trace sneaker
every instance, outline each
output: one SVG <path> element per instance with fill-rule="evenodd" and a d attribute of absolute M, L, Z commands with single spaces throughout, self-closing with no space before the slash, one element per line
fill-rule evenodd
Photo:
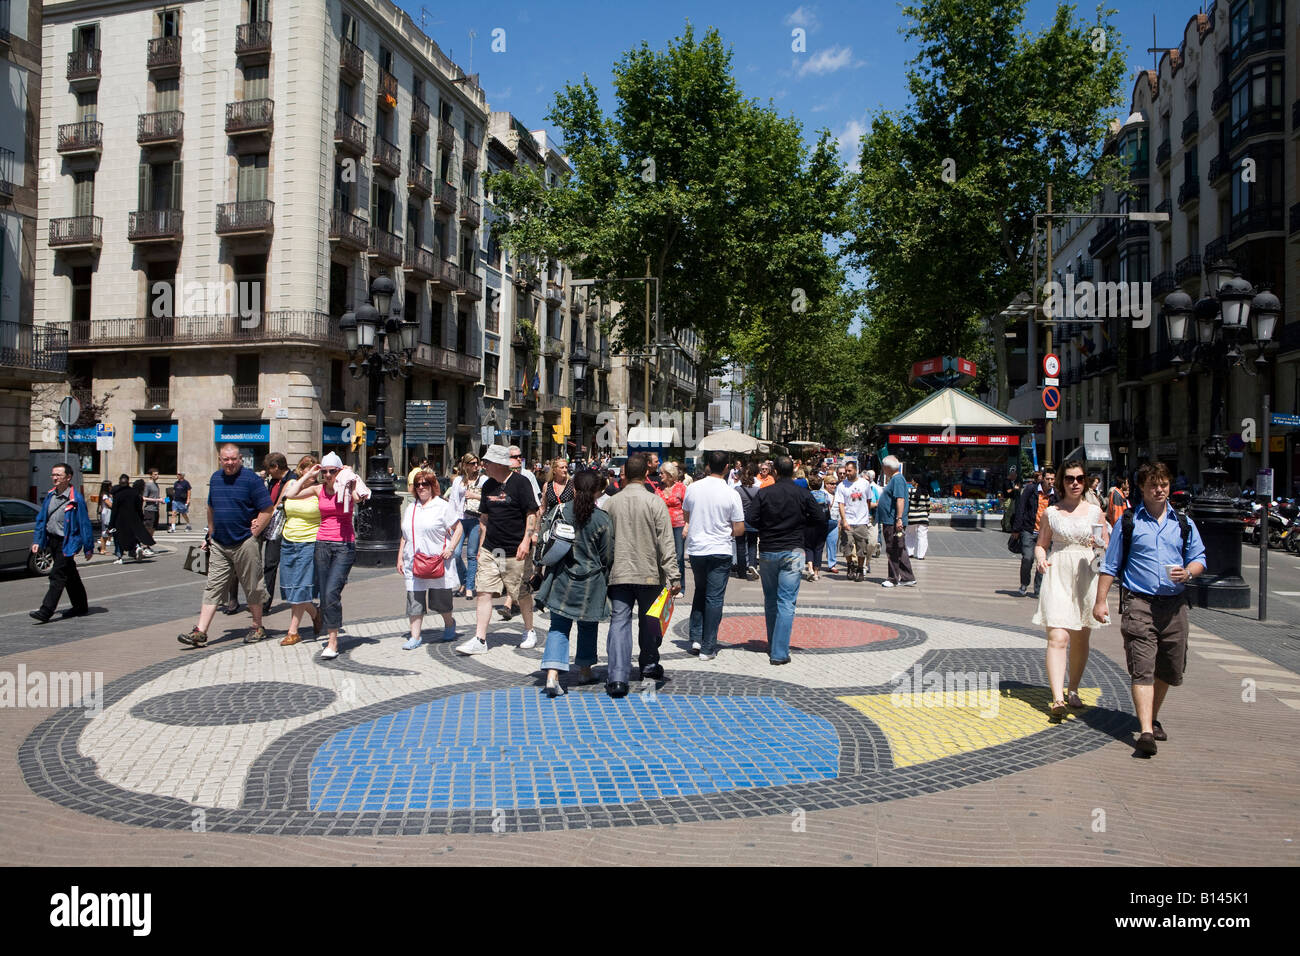
<path fill-rule="evenodd" d="M 917 586 L 918 582 L 915 578 L 907 582 L 903 582 L 901 586 L 906 587 L 912 587 Z"/>
<path fill-rule="evenodd" d="M 746 576 L 748 580 L 753 581 L 759 579 L 759 572 L 757 567 L 752 566 L 747 569 Z"/>
<path fill-rule="evenodd" d="M 896 586 L 895 582 L 891 580 L 887 579 L 882 582 L 882 587 L 887 588 L 892 588 Z"/>
<path fill-rule="evenodd" d="M 247 644 L 257 643 L 264 640 L 268 637 L 266 630 L 263 626 L 255 626 L 248 630 L 244 638 L 244 643 Z"/>
<path fill-rule="evenodd" d="M 402 649 L 407 650 L 414 650 L 421 646 L 423 642 L 422 637 L 418 635 L 409 639 L 402 645 Z"/>
<path fill-rule="evenodd" d="M 125 562 L 123 557 L 118 557 L 113 563 L 116 565 L 121 565 Z"/>
<path fill-rule="evenodd" d="M 1028 586 L 1021 586 L 1019 589 L 1019 595 L 1022 597 L 1026 597 L 1028 594 Z"/>
<path fill-rule="evenodd" d="M 148 557 L 156 556 L 156 552 L 149 548 L 144 548 L 142 552 L 143 556 Z"/>
<path fill-rule="evenodd" d="M 470 638 L 455 648 L 456 652 L 466 655 L 473 655 L 484 654 L 489 649 L 485 641 L 481 641 L 472 636 Z"/>
<path fill-rule="evenodd" d="M 716 652 L 712 653 L 705 653 L 701 652 L 698 656 L 699 661 L 711 661 L 715 659 L 717 655 Z"/>
<path fill-rule="evenodd" d="M 178 635 L 178 641 L 182 643 L 196 648 L 200 648 L 206 645 L 207 639 L 207 633 L 200 631 L 196 625 L 188 634 Z"/>
<path fill-rule="evenodd" d="M 457 636 L 455 625 L 454 625 L 444 628 L 443 634 L 440 640 L 444 643 L 454 641 Z"/>
<path fill-rule="evenodd" d="M 174 525 L 170 525 L 168 529 L 168 533 L 174 533 L 175 529 Z"/>
<path fill-rule="evenodd" d="M 525 632 L 524 638 L 519 645 L 520 649 L 531 649 L 537 646 L 537 635 L 535 629 L 530 629 Z"/>
<path fill-rule="evenodd" d="M 1135 747 L 1136 751 L 1140 754 L 1147 757 L 1154 756 L 1157 752 L 1157 745 L 1153 733 L 1142 733 L 1136 742 Z"/>
<path fill-rule="evenodd" d="M 699 642 L 692 642 L 688 651 L 689 654 L 699 656 L 703 645 Z"/>
<path fill-rule="evenodd" d="M 327 647 L 321 653 L 321 660 L 331 660 L 336 658 L 340 655 L 338 650 L 332 650 Z"/>

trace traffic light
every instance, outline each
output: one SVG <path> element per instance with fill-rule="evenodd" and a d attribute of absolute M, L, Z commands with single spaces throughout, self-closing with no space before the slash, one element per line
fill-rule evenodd
<path fill-rule="evenodd" d="M 568 407 L 563 407 L 560 412 L 560 421 L 553 428 L 553 441 L 563 449 L 566 444 L 567 438 L 571 430 L 571 409 Z"/>
<path fill-rule="evenodd" d="M 364 422 L 357 421 L 354 427 L 354 436 L 351 449 L 355 452 L 359 450 L 364 449 L 366 437 L 366 426 Z"/>

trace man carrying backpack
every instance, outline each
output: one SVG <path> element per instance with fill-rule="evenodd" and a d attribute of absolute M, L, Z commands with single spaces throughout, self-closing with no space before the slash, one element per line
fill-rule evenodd
<path fill-rule="evenodd" d="M 1093 615 L 1097 620 L 1108 621 L 1107 596 L 1115 578 L 1121 581 L 1121 627 L 1133 699 L 1141 729 L 1135 750 L 1148 758 L 1157 752 L 1156 742 L 1168 739 L 1157 718 L 1169 687 L 1181 685 L 1186 664 L 1188 632 L 1187 603 L 1183 593 L 1186 583 L 1206 570 L 1205 546 L 1193 521 L 1169 508 L 1171 476 L 1165 463 L 1144 464 L 1136 473 L 1143 500 L 1136 509 L 1123 515 L 1118 534 L 1113 534 L 1102 563 Z"/>

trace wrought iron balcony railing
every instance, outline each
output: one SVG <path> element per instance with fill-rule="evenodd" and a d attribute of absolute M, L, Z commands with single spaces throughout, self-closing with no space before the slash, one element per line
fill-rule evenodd
<path fill-rule="evenodd" d="M 170 407 L 170 390 L 169 386 L 146 386 L 145 391 L 145 406 L 151 408 L 166 408 Z"/>
<path fill-rule="evenodd" d="M 176 35 L 153 38 L 148 41 L 146 61 L 147 69 L 152 70 L 167 70 L 180 68 L 181 62 L 181 37 Z"/>
<path fill-rule="evenodd" d="M 1196 135 L 1200 127 L 1198 111 L 1194 110 L 1183 120 L 1181 131 L 1181 137 L 1183 144 Z"/>
<path fill-rule="evenodd" d="M 411 119 L 412 125 L 424 130 L 428 130 L 430 123 L 430 109 L 427 103 L 417 97 L 413 97 Z"/>
<path fill-rule="evenodd" d="M 273 125 L 274 100 L 267 98 L 252 99 L 227 103 L 225 125 L 225 129 L 228 134 L 240 134 L 269 132 Z"/>
<path fill-rule="evenodd" d="M 1180 186 L 1177 198 L 1178 205 L 1182 207 L 1190 203 L 1199 199 L 1199 178 L 1189 178 Z"/>
<path fill-rule="evenodd" d="M 1166 164 L 1170 161 L 1172 153 L 1171 141 L 1167 138 L 1159 144 L 1156 153 L 1156 162 L 1157 166 L 1162 166 Z"/>
<path fill-rule="evenodd" d="M 57 326 L 31 326 L 8 321 L 0 321 L 0 367 L 15 368 L 60 373 L 67 372 L 68 329 Z"/>
<path fill-rule="evenodd" d="M 183 239 L 183 210 L 170 208 L 163 209 L 134 211 L 129 213 L 128 230 L 128 240 L 132 242 L 155 242 L 162 241 L 175 242 Z"/>
<path fill-rule="evenodd" d="M 437 179 L 434 184 L 434 197 L 439 207 L 445 211 L 454 212 L 457 204 L 457 192 L 455 188 L 442 179 Z"/>
<path fill-rule="evenodd" d="M 454 149 L 455 141 L 455 130 L 453 125 L 449 122 L 445 120 L 440 120 L 438 128 L 438 141 L 440 145 L 447 149 Z"/>
<path fill-rule="evenodd" d="M 232 390 L 232 408 L 260 408 L 259 385 L 233 385 Z"/>
<path fill-rule="evenodd" d="M 378 72 L 377 94 L 380 107 L 389 110 L 396 108 L 399 85 L 396 76 L 381 67 Z"/>
<path fill-rule="evenodd" d="M 331 209 L 330 239 L 338 241 L 341 247 L 362 250 L 367 249 L 369 238 L 369 225 L 367 220 L 336 207 Z"/>
<path fill-rule="evenodd" d="M 259 21 L 237 25 L 235 51 L 237 56 L 248 58 L 269 53 L 271 49 L 272 25 L 270 21 Z"/>
<path fill-rule="evenodd" d="M 1231 97 L 1231 90 L 1229 82 L 1226 79 L 1213 89 L 1211 104 L 1212 113 L 1217 114 L 1230 103 Z"/>
<path fill-rule="evenodd" d="M 290 341 L 342 349 L 344 342 L 336 321 L 324 313 L 296 311 L 268 311 L 249 316 L 226 314 L 165 317 L 121 317 L 71 322 L 69 348 L 91 350 L 103 347 L 138 347 L 147 349 L 170 344 L 239 344 Z"/>
<path fill-rule="evenodd" d="M 88 215 L 50 219 L 49 224 L 49 247 L 98 247 L 102 241 L 102 217 Z"/>
<path fill-rule="evenodd" d="M 137 145 L 160 145 L 166 143 L 180 143 L 183 135 L 184 112 L 177 110 L 139 114 L 137 128 Z"/>
<path fill-rule="evenodd" d="M 377 261 L 391 265 L 400 265 L 403 260 L 403 241 L 402 237 L 372 225 L 370 229 L 369 244 L 369 252 Z"/>
<path fill-rule="evenodd" d="M 460 283 L 466 297 L 470 299 L 477 300 L 482 299 L 483 283 L 483 279 L 472 271 L 465 269 L 460 269 Z"/>
<path fill-rule="evenodd" d="M 102 151 L 103 131 L 103 123 L 96 121 L 84 121 L 68 124 L 61 124 L 58 129 L 58 151 L 63 154 L 98 152 Z"/>
<path fill-rule="evenodd" d="M 437 270 L 437 259 L 431 250 L 408 243 L 406 249 L 404 264 L 404 270 L 421 279 L 431 279 Z"/>
<path fill-rule="evenodd" d="M 426 198 L 432 195 L 434 175 L 431 169 L 412 158 L 408 163 L 407 184 L 411 191 Z"/>
<path fill-rule="evenodd" d="M 401 172 L 401 152 L 400 148 L 376 134 L 374 145 L 373 163 L 376 167 L 390 176 L 398 176 Z"/>
<path fill-rule="evenodd" d="M 354 43 L 346 39 L 340 39 L 340 70 L 356 80 L 364 78 L 365 64 L 365 58 L 364 51 Z"/>
<path fill-rule="evenodd" d="M 1204 257 L 1205 262 L 1212 264 L 1226 257 L 1228 252 L 1228 240 L 1226 236 L 1222 236 L 1212 241 L 1205 246 Z"/>
<path fill-rule="evenodd" d="M 102 52 L 96 48 L 87 48 L 80 50 L 74 50 L 67 55 L 67 80 L 71 82 L 93 80 L 97 82 L 101 75 Z"/>
<path fill-rule="evenodd" d="M 356 156 L 363 156 L 367 148 L 367 126 L 359 119 L 340 109 L 336 111 L 335 136 L 335 143 L 342 151 L 350 153 Z"/>
<path fill-rule="evenodd" d="M 461 201 L 459 216 L 460 221 L 473 226 L 477 226 L 481 220 L 481 210 L 480 205 L 477 201 L 466 198 Z"/>
<path fill-rule="evenodd" d="M 255 234 L 268 233 L 273 230 L 274 201 L 264 200 L 257 200 L 223 203 L 218 205 L 216 231 L 218 235 Z"/>
<path fill-rule="evenodd" d="M 1180 284 L 1189 281 L 1199 279 L 1202 272 L 1202 257 L 1194 254 L 1185 257 L 1176 264 L 1174 272 L 1176 282 Z"/>
<path fill-rule="evenodd" d="M 1178 283 L 1172 270 L 1165 270 L 1159 274 L 1153 279 L 1152 290 L 1154 295 L 1164 295 L 1173 291 L 1177 288 Z"/>

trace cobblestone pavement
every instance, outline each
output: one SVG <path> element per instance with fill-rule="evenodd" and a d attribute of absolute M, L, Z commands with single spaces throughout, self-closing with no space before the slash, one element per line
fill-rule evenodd
<path fill-rule="evenodd" d="M 326 663 L 313 642 L 280 648 L 287 612 L 269 617 L 273 641 L 243 645 L 247 618 L 219 618 L 209 648 L 189 651 L 174 639 L 192 623 L 186 606 L 177 619 L 9 653 L 0 662 L 0 701 L 7 673 L 11 696 L 0 712 L 0 850 L 12 863 L 424 863 L 442 859 L 479 863 L 948 863 L 1295 864 L 1300 771 L 1293 738 L 1300 727 L 1300 676 L 1212 619 L 1195 618 L 1186 684 L 1172 691 L 1161 719 L 1171 738 L 1150 761 L 1133 756 L 1131 704 L 1117 627 L 1098 629 L 1081 693 L 1086 707 L 1056 724 L 1048 716 L 1043 634 L 1030 624 L 1035 602 L 1017 597 L 1015 560 L 946 555 L 974 532 L 933 530 L 931 557 L 917 564 L 918 588 L 889 590 L 831 575 L 801 588 L 791 664 L 776 669 L 767 662 L 761 589 L 757 582 L 731 582 L 717 660 L 704 663 L 686 653 L 688 600 L 680 602 L 663 647 L 664 681 L 642 681 L 621 701 L 566 674 L 567 695 L 553 701 L 541 694 L 541 649 L 520 650 L 520 618 L 491 627 L 488 654 L 466 659 L 439 642 L 405 653 L 400 580 L 395 575 L 359 576 L 345 591 L 343 655 Z M 102 708 L 66 705 L 73 672 L 103 675 Z M 460 600 L 455 614 L 462 637 L 472 626 L 472 609 Z M 426 622 L 426 641 L 440 635 L 437 618 Z"/>

